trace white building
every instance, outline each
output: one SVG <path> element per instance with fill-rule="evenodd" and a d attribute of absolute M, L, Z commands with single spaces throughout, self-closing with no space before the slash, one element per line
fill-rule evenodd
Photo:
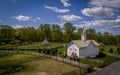
<path fill-rule="evenodd" d="M 94 40 L 87 40 L 86 33 L 87 32 L 83 30 L 83 33 L 81 35 L 81 40 L 72 40 L 68 45 L 67 52 L 67 56 L 71 57 L 74 58 L 72 57 L 85 58 L 92 58 L 97 57 L 95 56 L 99 54 L 99 44 Z"/>

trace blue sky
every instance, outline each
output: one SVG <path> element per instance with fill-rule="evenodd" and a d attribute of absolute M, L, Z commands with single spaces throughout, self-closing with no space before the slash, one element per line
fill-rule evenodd
<path fill-rule="evenodd" d="M 73 23 L 74 26 L 76 26 L 76 28 L 83 27 L 83 26 L 86 28 L 94 28 L 97 30 L 95 31 L 103 32 L 107 31 L 114 34 L 120 34 L 120 0 L 0 0 L 0 25 L 10 25 L 15 28 L 18 28 L 26 26 L 32 26 L 36 28 L 38 28 L 40 24 L 48 24 L 46 23 L 53 24 L 58 24 L 62 27 L 65 22 L 69 22 Z"/>

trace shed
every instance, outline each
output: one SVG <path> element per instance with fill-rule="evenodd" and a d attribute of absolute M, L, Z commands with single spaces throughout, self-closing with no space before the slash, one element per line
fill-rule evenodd
<path fill-rule="evenodd" d="M 44 46 L 47 46 L 51 44 L 47 41 L 46 37 L 42 43 L 40 43 Z"/>

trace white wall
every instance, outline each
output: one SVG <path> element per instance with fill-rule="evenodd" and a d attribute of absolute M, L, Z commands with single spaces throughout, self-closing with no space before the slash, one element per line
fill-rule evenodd
<path fill-rule="evenodd" d="M 81 58 L 94 57 L 99 54 L 99 48 L 96 46 L 95 46 L 91 41 L 88 46 L 85 48 L 80 49 L 80 53 L 78 54 L 80 54 L 80 58 Z"/>
<path fill-rule="evenodd" d="M 88 46 L 85 48 L 81 48 L 79 51 L 79 48 L 74 44 L 72 44 L 68 47 L 67 52 L 67 56 L 71 56 L 72 52 L 75 52 L 77 54 L 77 57 L 82 58 L 93 57 L 97 57 L 95 56 L 99 54 L 99 47 L 95 46 L 91 41 Z M 77 51 L 75 51 L 75 50 L 76 50 Z"/>
<path fill-rule="evenodd" d="M 79 57 L 79 48 L 74 44 L 70 44 L 72 45 L 68 47 L 67 52 L 67 56 L 71 56 L 71 55 L 73 52 L 77 54 L 77 57 Z"/>

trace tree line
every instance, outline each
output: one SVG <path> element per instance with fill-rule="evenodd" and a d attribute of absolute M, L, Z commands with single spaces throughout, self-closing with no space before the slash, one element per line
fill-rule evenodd
<path fill-rule="evenodd" d="M 53 42 L 70 42 L 72 40 L 76 40 L 81 39 L 81 34 L 83 30 L 83 28 L 76 28 L 72 23 L 68 22 L 66 23 L 65 23 L 63 28 L 56 24 L 42 24 L 36 29 L 33 27 L 24 27 L 15 29 L 9 25 L 0 25 L 0 44 L 5 44 L 12 43 L 10 44 L 22 43 L 22 44 L 26 42 L 31 43 L 35 42 L 39 42 L 43 41 L 45 37 L 46 37 L 48 41 Z M 102 32 L 96 32 L 96 30 L 92 28 L 90 28 L 86 30 L 87 36 L 88 41 L 90 39 L 96 40 L 97 42 L 102 43 L 106 45 L 120 45 L 120 35 L 114 35 L 108 32 L 100 33 Z"/>

